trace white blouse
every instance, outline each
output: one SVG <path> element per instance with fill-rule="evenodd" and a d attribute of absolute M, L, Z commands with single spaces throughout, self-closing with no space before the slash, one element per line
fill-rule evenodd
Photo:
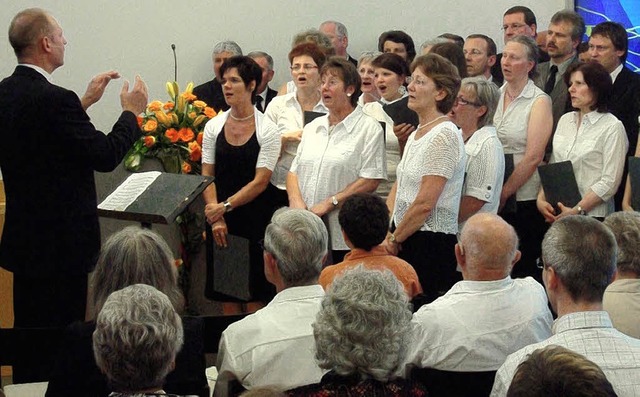
<path fill-rule="evenodd" d="M 281 147 L 280 138 L 276 126 L 259 111 L 256 110 L 254 114 L 256 129 L 257 141 L 260 146 L 260 150 L 256 164 L 256 168 L 266 168 L 273 171 L 277 162 Z M 206 124 L 204 130 L 202 150 L 202 162 L 208 164 L 215 164 L 215 147 L 217 138 L 228 118 L 231 110 L 229 109 L 210 120 Z"/>
<path fill-rule="evenodd" d="M 279 135 L 292 131 L 303 129 L 303 111 L 298 101 L 295 92 L 281 96 L 276 96 L 269 104 L 265 112 L 265 116 L 276 124 Z M 275 186 L 282 190 L 286 190 L 286 177 L 297 151 L 298 146 L 298 142 L 288 142 L 283 149 L 275 168 L 271 178 L 271 183 Z M 328 110 L 320 100 L 311 111 L 323 113 L 328 113 Z"/>
<path fill-rule="evenodd" d="M 613 196 L 616 192 L 621 182 L 628 145 L 628 139 L 622 122 L 610 113 L 601 113 L 593 111 L 583 116 L 582 122 L 578 125 L 579 112 L 574 111 L 563 115 L 559 120 L 553 141 L 553 152 L 550 161 L 552 163 L 569 160 L 572 164 L 579 191 L 583 197 L 590 189 L 605 202 L 589 211 L 589 215 L 596 217 L 605 217 L 614 211 Z"/>
<path fill-rule="evenodd" d="M 334 127 L 329 127 L 328 115 L 319 117 L 304 127 L 302 139 L 296 156 L 289 171 L 296 174 L 303 200 L 309 208 L 345 189 L 350 184 L 360 178 L 373 179 L 386 179 L 386 161 L 383 130 L 379 122 L 363 113 L 360 106 Z M 338 219 L 339 210 L 333 210 L 326 216 L 331 243 L 331 250 L 349 250 L 343 239 Z"/>
<path fill-rule="evenodd" d="M 427 175 L 440 176 L 447 179 L 445 186 L 435 206 L 419 230 L 454 234 L 458 233 L 458 215 L 465 170 L 466 156 L 460 131 L 454 123 L 448 121 L 437 125 L 430 131 L 419 139 L 415 139 L 416 131 L 409 136 L 403 156 L 397 168 L 397 190 L 393 213 L 393 219 L 396 225 L 400 224 L 409 208 L 415 200 L 422 184 L 422 178 Z"/>

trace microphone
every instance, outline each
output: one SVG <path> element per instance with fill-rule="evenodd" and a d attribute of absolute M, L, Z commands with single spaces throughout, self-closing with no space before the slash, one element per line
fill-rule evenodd
<path fill-rule="evenodd" d="M 174 60 L 174 81 L 178 82 L 177 81 L 177 62 L 176 49 L 176 45 L 172 43 L 171 46 L 172 52 L 173 50 Z"/>

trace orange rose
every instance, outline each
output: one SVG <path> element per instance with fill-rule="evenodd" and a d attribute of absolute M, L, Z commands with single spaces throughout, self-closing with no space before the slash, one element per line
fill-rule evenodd
<path fill-rule="evenodd" d="M 147 109 L 153 112 L 158 111 L 163 107 L 163 102 L 157 100 L 148 104 Z"/>
<path fill-rule="evenodd" d="M 144 122 L 144 118 L 140 116 L 136 116 L 137 118 L 137 122 L 139 127 L 142 128 L 143 122 Z"/>
<path fill-rule="evenodd" d="M 200 109 L 202 109 L 206 107 L 208 105 L 203 101 L 199 100 L 195 100 L 193 103 L 194 106 Z"/>
<path fill-rule="evenodd" d="M 177 142 L 179 138 L 179 134 L 177 130 L 173 128 L 171 128 L 166 130 L 165 135 L 172 143 L 176 143 Z"/>
<path fill-rule="evenodd" d="M 144 145 L 149 148 L 150 148 L 156 143 L 156 139 L 155 136 L 154 136 L 149 135 L 144 137 Z"/>
<path fill-rule="evenodd" d="M 184 142 L 188 142 L 193 140 L 195 137 L 194 133 L 191 129 L 187 127 L 184 127 L 179 130 L 178 135 L 180 140 Z"/>
<path fill-rule="evenodd" d="M 202 132 L 198 133 L 198 134 L 196 138 L 196 142 L 197 142 L 199 146 L 202 146 L 203 136 L 203 132 Z"/>
<path fill-rule="evenodd" d="M 188 102 L 192 102 L 198 98 L 194 95 L 194 94 L 186 92 L 185 91 L 182 95 L 183 98 Z"/>
<path fill-rule="evenodd" d="M 173 110 L 175 106 L 176 105 L 172 102 L 166 102 L 163 106 L 164 109 L 167 110 Z"/>
<path fill-rule="evenodd" d="M 190 173 L 192 169 L 190 164 L 187 162 L 183 162 L 182 167 L 182 173 L 187 174 L 189 174 Z"/>
<path fill-rule="evenodd" d="M 212 118 L 216 116 L 217 113 L 216 112 L 213 108 L 209 107 L 205 107 L 204 112 L 204 113 L 208 118 Z"/>
<path fill-rule="evenodd" d="M 200 145 L 197 142 L 193 141 L 195 142 L 190 142 L 188 146 L 190 151 L 190 160 L 196 162 L 194 161 L 198 161 L 201 159 L 201 155 L 202 153 Z"/>
<path fill-rule="evenodd" d="M 143 126 L 143 130 L 146 132 L 152 132 L 156 130 L 158 125 L 156 121 L 152 119 L 148 119 L 144 125 Z"/>

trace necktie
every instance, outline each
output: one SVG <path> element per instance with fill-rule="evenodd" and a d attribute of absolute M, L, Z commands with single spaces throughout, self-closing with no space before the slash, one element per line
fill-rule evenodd
<path fill-rule="evenodd" d="M 256 105 L 259 111 L 263 113 L 264 113 L 264 111 L 262 105 L 263 98 L 260 96 L 258 96 Z"/>
<path fill-rule="evenodd" d="M 549 76 L 544 87 L 544 92 L 548 94 L 550 94 L 553 89 L 555 85 L 556 80 L 556 76 L 558 69 L 559 68 L 555 65 L 551 65 L 549 72 Z"/>

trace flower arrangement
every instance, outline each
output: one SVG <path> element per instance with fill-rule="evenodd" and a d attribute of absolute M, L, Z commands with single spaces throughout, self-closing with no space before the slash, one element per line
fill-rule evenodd
<path fill-rule="evenodd" d="M 133 171 L 138 171 L 146 158 L 156 158 L 160 160 L 166 172 L 190 174 L 200 174 L 201 168 L 201 162 L 203 130 L 206 122 L 216 115 L 215 111 L 204 102 L 197 99 L 193 92 L 193 82 L 188 83 L 185 91 L 180 94 L 177 82 L 166 82 L 166 88 L 171 100 L 166 102 L 156 100 L 148 104 L 146 109 L 142 115 L 138 117 L 138 122 L 144 134 L 133 146 L 126 155 L 124 163 L 126 169 Z"/>

